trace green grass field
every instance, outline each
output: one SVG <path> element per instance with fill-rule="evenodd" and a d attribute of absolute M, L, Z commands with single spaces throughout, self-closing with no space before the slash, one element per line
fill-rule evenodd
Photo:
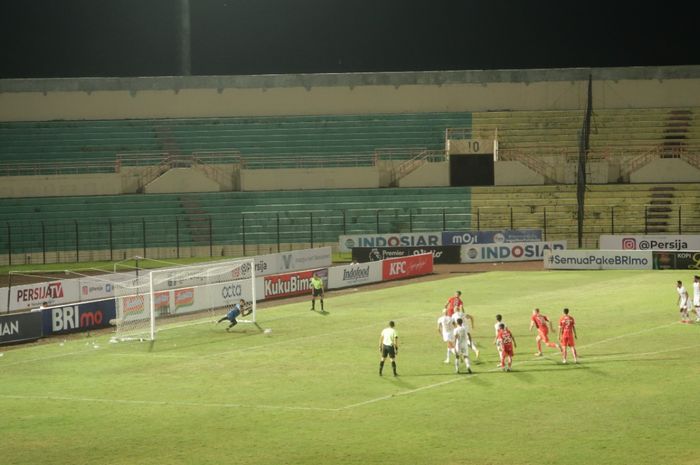
<path fill-rule="evenodd" d="M 697 397 L 697 381 L 700 377 L 700 325 L 678 324 L 675 281 L 680 278 L 691 289 L 692 272 L 610 272 L 499 272 L 465 275 L 384 289 L 327 294 L 328 316 L 309 311 L 308 303 L 283 304 L 259 311 L 260 326 L 273 329 L 271 338 L 242 323 L 230 334 L 208 316 L 189 326 L 162 330 L 151 351 L 148 343 L 108 343 L 109 335 L 60 339 L 32 346 L 0 350 L 0 464 L 15 464 L 461 464 L 699 464 L 700 404 Z M 483 354 L 472 375 L 456 375 L 443 361 L 446 352 L 435 327 L 443 303 L 457 289 L 463 290 L 468 312 L 476 316 L 474 334 Z M 534 336 L 528 333 L 530 311 L 536 306 L 557 321 L 564 306 L 569 306 L 577 322 L 580 365 L 561 365 L 559 354 L 550 348 L 541 359 L 534 356 Z M 379 332 L 394 318 L 400 338 L 399 377 L 377 376 Z M 513 373 L 496 370 L 497 352 L 492 344 L 494 315 L 501 312 L 518 340 Z"/>

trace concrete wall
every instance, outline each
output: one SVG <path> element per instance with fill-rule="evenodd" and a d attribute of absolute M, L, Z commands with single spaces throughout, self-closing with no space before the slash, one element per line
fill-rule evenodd
<path fill-rule="evenodd" d="M 544 185 L 544 177 L 531 170 L 518 161 L 499 161 L 494 163 L 494 183 L 496 186 L 517 185 Z"/>
<path fill-rule="evenodd" d="M 445 187 L 450 185 L 450 181 L 449 162 L 437 162 L 435 163 L 427 163 L 407 175 L 398 181 L 398 187 Z"/>
<path fill-rule="evenodd" d="M 221 186 L 216 182 L 209 178 L 204 173 L 192 168 L 175 168 L 169 170 L 145 186 L 144 193 L 176 193 L 199 192 L 217 192 L 221 190 Z"/>
<path fill-rule="evenodd" d="M 359 188 L 380 188 L 378 169 L 373 167 L 359 168 L 321 168 L 299 169 L 255 169 L 251 170 L 241 169 L 241 190 L 246 191 L 298 190 L 307 189 Z"/>
<path fill-rule="evenodd" d="M 124 193 L 122 174 L 83 174 L 78 175 L 32 176 L 0 177 L 0 198 L 30 197 L 69 196 L 86 195 L 116 195 Z"/>
<path fill-rule="evenodd" d="M 676 182 L 700 182 L 700 170 L 680 159 L 657 159 L 644 166 L 630 175 L 630 183 L 653 183 Z"/>
<path fill-rule="evenodd" d="M 700 106 L 700 66 L 654 67 L 530 70 L 459 71 L 246 76 L 48 79 L 0 80 L 0 121 L 32 121 L 62 119 L 176 118 L 181 117 L 323 114 L 351 114 L 450 111 L 584 109 L 586 101 L 588 74 L 593 76 L 593 108 L 640 108 L 686 106 Z"/>

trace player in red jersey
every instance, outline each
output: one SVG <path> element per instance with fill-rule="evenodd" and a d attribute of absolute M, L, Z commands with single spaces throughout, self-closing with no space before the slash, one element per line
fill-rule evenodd
<path fill-rule="evenodd" d="M 505 324 L 500 323 L 498 332 L 494 341 L 494 345 L 500 346 L 500 366 L 503 371 L 511 371 L 513 355 L 514 355 L 514 347 L 518 347 L 514 337 L 508 328 L 506 328 Z M 506 358 L 507 360 L 507 367 L 506 364 Z"/>
<path fill-rule="evenodd" d="M 463 302 L 461 299 L 461 291 L 456 291 L 454 296 L 448 299 L 447 303 L 445 304 L 445 308 L 447 311 L 447 316 L 452 317 L 453 313 L 457 310 L 464 310 Z"/>
<path fill-rule="evenodd" d="M 541 313 L 538 307 L 533 312 L 531 319 L 529 330 L 532 331 L 533 327 L 537 327 L 538 333 L 536 340 L 538 352 L 534 354 L 537 356 L 542 356 L 542 341 L 549 347 L 556 348 L 561 351 L 559 344 L 549 341 L 548 334 L 550 327 L 553 331 L 554 329 L 551 322 L 548 317 Z"/>
<path fill-rule="evenodd" d="M 569 315 L 569 309 L 564 307 L 563 311 L 564 315 L 562 315 L 559 321 L 559 331 L 563 362 L 565 365 L 567 362 L 567 347 L 570 347 L 574 359 L 574 363 L 577 363 L 577 353 L 575 347 L 575 339 L 577 338 L 574 318 Z"/>

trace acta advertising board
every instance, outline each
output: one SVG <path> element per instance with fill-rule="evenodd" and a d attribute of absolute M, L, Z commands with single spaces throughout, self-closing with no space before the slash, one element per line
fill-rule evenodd
<path fill-rule="evenodd" d="M 467 246 L 462 246 L 461 251 L 461 263 L 496 262 L 525 261 L 543 260 L 545 250 L 561 250 L 566 249 L 566 241 L 550 241 L 548 242 L 533 242 L 477 245 Z"/>
<path fill-rule="evenodd" d="M 352 254 L 353 260 L 360 262 L 377 261 L 392 258 L 397 258 L 428 253 L 432 253 L 434 262 L 438 264 L 455 264 L 460 263 L 460 248 L 457 246 L 425 246 L 423 247 L 372 247 L 374 248 L 357 247 L 352 249 Z"/>
<path fill-rule="evenodd" d="M 546 269 L 588 269 L 611 270 L 631 270 L 652 269 L 652 252 L 648 251 L 628 251 L 574 250 L 546 250 L 543 262 Z"/>
<path fill-rule="evenodd" d="M 599 249 L 604 250 L 642 250 L 695 251 L 700 250 L 700 235 L 601 235 L 599 242 Z"/>
<path fill-rule="evenodd" d="M 116 310 L 114 299 L 50 308 L 42 311 L 43 317 L 43 329 L 45 335 L 61 333 L 77 332 L 100 328 L 109 327 L 109 322 L 116 317 Z"/>
<path fill-rule="evenodd" d="M 265 299 L 269 299 L 307 294 L 311 294 L 311 287 L 310 280 L 315 272 L 323 279 L 325 289 L 328 285 L 328 269 L 321 269 L 319 270 L 312 270 L 289 273 L 264 277 L 264 293 Z"/>
<path fill-rule="evenodd" d="M 429 274 L 433 272 L 433 257 L 431 253 L 409 256 L 402 258 L 389 259 L 382 261 L 382 274 L 383 280 L 392 280 L 424 275 Z"/>
<path fill-rule="evenodd" d="M 340 235 L 339 239 L 339 252 L 348 252 L 357 247 L 408 247 L 431 246 L 438 246 L 442 244 L 441 232 L 429 232 L 425 233 L 407 233 L 385 234 Z"/>

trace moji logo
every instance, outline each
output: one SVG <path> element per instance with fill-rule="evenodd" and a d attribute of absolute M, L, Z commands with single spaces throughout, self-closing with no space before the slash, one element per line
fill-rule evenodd
<path fill-rule="evenodd" d="M 636 250 L 637 248 L 637 244 L 635 239 L 633 238 L 623 238 L 622 241 L 622 249 L 625 250 Z"/>

